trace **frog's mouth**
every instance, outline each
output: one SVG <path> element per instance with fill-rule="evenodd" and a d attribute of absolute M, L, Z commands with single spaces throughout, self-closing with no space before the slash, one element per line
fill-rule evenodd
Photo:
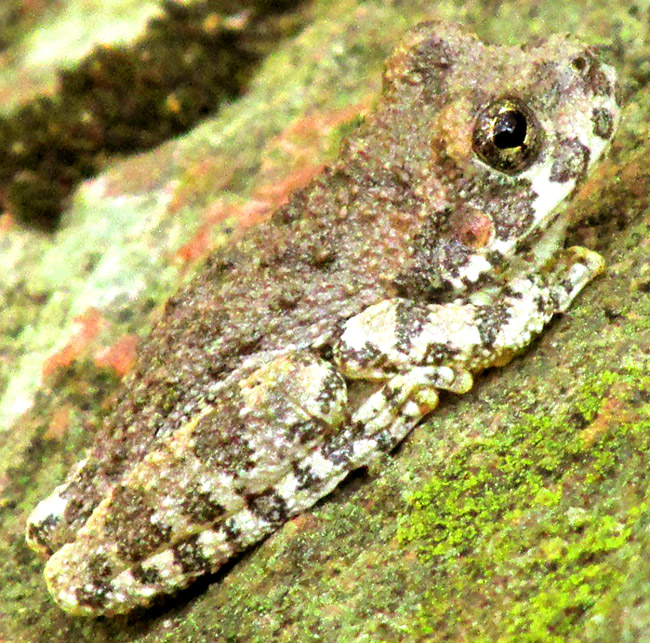
<path fill-rule="evenodd" d="M 528 229 L 517 237 L 506 239 L 495 238 L 484 250 L 496 252 L 507 259 L 513 257 L 523 249 L 534 247 L 547 248 L 549 253 L 560 247 L 564 239 L 564 234 L 570 218 L 565 216 L 573 202 L 572 197 L 580 186 L 584 184 L 590 171 L 608 147 L 608 143 L 603 140 L 594 151 L 583 145 L 582 147 L 590 152 L 584 163 L 584 169 L 574 176 L 562 181 L 554 180 L 554 171 L 557 171 L 556 164 L 545 163 L 520 176 L 529 180 L 531 192 L 534 196 L 531 205 L 534 214 Z"/>

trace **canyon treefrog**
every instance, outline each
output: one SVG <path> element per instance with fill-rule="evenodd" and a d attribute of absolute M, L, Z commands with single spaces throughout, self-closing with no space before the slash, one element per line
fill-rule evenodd
<path fill-rule="evenodd" d="M 467 392 L 475 372 L 507 362 L 559 311 L 564 311 L 584 285 L 603 269 L 601 256 L 581 248 L 564 249 L 565 205 L 609 143 L 619 119 L 614 69 L 600 61 L 595 49 L 562 35 L 521 47 L 488 46 L 456 26 L 433 22 L 414 27 L 388 59 L 378 107 L 344 143 L 337 161 L 234 246 L 211 257 L 190 285 L 169 301 L 163 317 L 140 349 L 138 364 L 88 456 L 30 516 L 28 544 L 50 557 L 44 572 L 52 596 L 70 614 L 118 614 L 184 587 L 199 575 L 215 571 L 234 554 L 256 542 L 327 494 L 352 470 L 393 449 L 437 403 L 437 391 Z"/>

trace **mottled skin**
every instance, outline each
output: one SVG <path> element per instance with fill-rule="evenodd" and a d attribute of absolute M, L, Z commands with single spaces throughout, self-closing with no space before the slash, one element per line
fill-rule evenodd
<path fill-rule="evenodd" d="M 472 387 L 472 373 L 510 360 L 556 312 L 565 310 L 579 290 L 603 268 L 599 255 L 583 249 L 560 250 L 566 223 L 562 207 L 609 143 L 618 122 L 614 71 L 599 61 L 593 49 L 567 37 L 557 37 L 526 47 L 489 47 L 452 24 L 424 23 L 411 30 L 387 62 L 382 96 L 375 111 L 342 147 L 338 161 L 231 249 L 212 256 L 191 284 L 169 301 L 164 316 L 140 350 L 139 361 L 87 459 L 33 513 L 28 524 L 28 543 L 50 558 L 44 573 L 54 598 L 71 614 L 119 614 L 184 586 L 258 540 L 333 489 L 350 471 L 393 447 L 436 405 L 438 388 L 463 393 Z"/>

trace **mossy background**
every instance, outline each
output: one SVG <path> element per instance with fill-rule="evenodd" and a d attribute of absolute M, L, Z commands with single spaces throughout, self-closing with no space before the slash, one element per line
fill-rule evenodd
<path fill-rule="evenodd" d="M 455 2 L 316 0 L 304 8 L 308 23 L 298 35 L 280 43 L 256 72 L 245 95 L 223 106 L 192 131 L 147 153 L 115 162 L 79 190 L 55 233 L 48 235 L 17 224 L 9 212 L 0 219 L 0 601 L 0 638 L 9 641 L 412 641 L 424 640 L 511 641 L 650 641 L 650 509 L 648 491 L 650 464 L 650 273 L 649 146 L 650 2 Z M 355 473 L 340 489 L 219 574 L 156 608 L 117 619 L 86 620 L 68 617 L 49 599 L 41 574 L 42 564 L 24 544 L 23 531 L 28 511 L 58 483 L 91 440 L 133 358 L 133 347 L 159 315 L 166 298 L 194 273 L 204 255 L 264 216 L 335 155 L 339 140 L 377 97 L 383 60 L 406 27 L 426 17 L 462 21 L 492 43 L 513 43 L 565 30 L 594 43 L 607 43 L 624 82 L 624 118 L 609 157 L 579 195 L 573 212 L 581 220 L 570 240 L 600 250 L 609 268 L 520 358 L 481 377 L 470 395 L 444 398 L 438 411 L 394 453 L 366 472 Z M 95 3 L 79 1 L 35 3 L 45 13 L 5 32 L 13 40 L 0 61 L 0 93 L 15 105 L 34 95 L 34 83 L 11 83 L 24 65 L 34 65 L 28 43 L 66 32 L 65 21 L 87 16 Z M 106 21 L 131 15 L 128 1 L 105 2 L 96 32 L 111 33 Z M 43 91 L 54 91 L 53 69 L 63 64 L 59 58 L 55 66 L 42 59 Z M 133 2 L 133 20 L 140 21 L 142 3 Z"/>

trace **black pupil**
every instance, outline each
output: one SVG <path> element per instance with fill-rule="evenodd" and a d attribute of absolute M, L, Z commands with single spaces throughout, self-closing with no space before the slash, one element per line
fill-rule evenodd
<path fill-rule="evenodd" d="M 522 146 L 525 140 L 527 127 L 525 115 L 518 111 L 508 111 L 499 115 L 494 128 L 494 133 L 493 140 L 496 147 L 500 149 L 514 148 Z"/>

